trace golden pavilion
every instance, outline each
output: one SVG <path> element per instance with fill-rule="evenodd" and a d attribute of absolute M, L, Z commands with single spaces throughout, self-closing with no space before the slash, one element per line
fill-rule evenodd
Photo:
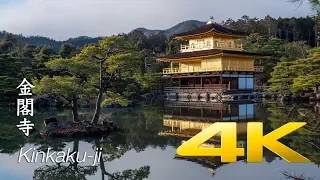
<path fill-rule="evenodd" d="M 226 28 L 214 22 L 212 17 L 206 25 L 184 33 L 176 34 L 172 37 L 176 40 L 182 40 L 186 43 L 180 47 L 180 53 L 159 57 L 158 56 L 157 61 L 170 62 L 170 67 L 163 69 L 163 79 L 166 79 L 169 85 L 165 87 L 167 97 L 172 96 L 194 98 L 209 98 L 216 101 L 245 99 L 250 97 L 255 88 L 254 74 L 263 72 L 263 66 L 255 66 L 255 60 L 260 59 L 267 58 L 268 56 L 256 53 L 247 52 L 243 50 L 241 39 L 246 38 L 248 34 Z"/>

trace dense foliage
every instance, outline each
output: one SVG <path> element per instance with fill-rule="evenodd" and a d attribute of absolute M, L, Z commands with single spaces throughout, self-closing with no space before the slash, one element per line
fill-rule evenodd
<path fill-rule="evenodd" d="M 278 91 L 284 94 L 295 94 L 308 91 L 308 90 L 312 90 L 317 94 L 320 84 L 320 67 L 319 63 L 320 57 L 320 48 L 315 48 L 308 50 L 309 54 L 307 57 L 299 59 L 295 61 L 284 61 L 279 62 L 274 71 L 271 73 L 272 77 L 269 81 L 272 83 L 272 87 L 271 91 Z"/>
<path fill-rule="evenodd" d="M 242 18 L 235 21 L 236 20 L 229 19 L 221 23 L 225 26 L 229 28 L 250 33 L 257 33 L 265 37 L 272 38 L 272 37 L 282 39 L 290 42 L 295 41 L 304 41 L 310 46 L 316 46 L 316 32 L 314 28 L 315 26 L 315 22 L 314 18 L 308 16 L 304 17 L 294 18 L 296 17 L 288 18 L 273 18 L 267 15 L 264 19 L 252 18 L 248 17 L 250 16 L 242 16 Z"/>
<path fill-rule="evenodd" d="M 76 38 L 71 38 L 67 40 L 63 41 L 57 41 L 53 39 L 45 37 L 39 36 L 32 36 L 26 37 L 21 34 L 18 35 L 9 33 L 10 32 L 3 31 L 1 32 L 0 30 L 0 39 L 3 39 L 6 35 L 10 35 L 11 36 L 19 42 L 19 45 L 23 47 L 24 46 L 27 44 L 31 44 L 35 46 L 48 46 L 52 47 L 55 51 L 58 51 L 62 44 L 67 43 L 73 44 L 73 46 L 78 47 L 82 47 L 87 44 L 93 43 L 97 43 L 102 38 L 98 37 L 93 38 L 85 36 L 81 36 Z"/>

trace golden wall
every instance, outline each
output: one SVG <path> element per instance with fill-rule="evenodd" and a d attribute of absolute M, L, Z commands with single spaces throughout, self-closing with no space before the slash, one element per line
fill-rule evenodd
<path fill-rule="evenodd" d="M 256 59 L 250 58 L 228 57 L 224 56 L 226 57 L 222 57 L 222 66 L 224 69 L 228 68 L 226 69 L 236 70 L 238 67 L 238 70 L 254 70 L 254 60 Z"/>
<path fill-rule="evenodd" d="M 240 57 L 224 56 L 222 57 L 217 57 L 205 58 L 197 60 L 191 61 L 180 61 L 179 73 L 180 72 L 190 72 L 217 71 L 221 70 L 248 71 L 254 71 L 254 63 L 255 59 L 250 57 Z"/>
<path fill-rule="evenodd" d="M 222 62 L 221 57 L 214 57 L 216 58 L 211 58 L 201 59 L 201 71 L 208 71 L 212 70 L 212 71 L 216 70 L 220 70 L 222 66 Z"/>
<path fill-rule="evenodd" d="M 181 62 L 180 65 L 180 72 L 199 72 L 201 67 L 200 59 L 199 61 L 185 62 Z"/>

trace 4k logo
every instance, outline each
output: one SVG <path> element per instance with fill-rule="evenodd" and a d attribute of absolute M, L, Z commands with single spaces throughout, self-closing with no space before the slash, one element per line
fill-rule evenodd
<path fill-rule="evenodd" d="M 221 162 L 236 162 L 238 156 L 244 156 L 244 148 L 237 148 L 237 124 L 234 122 L 217 122 L 212 125 L 201 132 L 186 142 L 181 145 L 177 150 L 177 154 L 181 156 L 221 156 Z M 263 135 L 263 122 L 249 122 L 247 125 L 247 161 L 251 163 L 258 163 L 263 161 L 263 147 L 265 147 L 272 151 L 287 161 L 293 163 L 305 163 L 310 162 L 308 159 L 286 146 L 278 141 L 281 138 L 302 127 L 307 124 L 304 122 L 292 122 L 285 125 L 279 128 L 264 136 Z M 221 132 L 221 148 L 203 148 L 199 146 L 212 137 Z"/>

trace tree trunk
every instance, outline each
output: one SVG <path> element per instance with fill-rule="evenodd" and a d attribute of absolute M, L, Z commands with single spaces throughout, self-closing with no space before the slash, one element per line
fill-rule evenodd
<path fill-rule="evenodd" d="M 317 35 L 316 24 L 314 27 L 314 46 L 317 47 Z"/>
<path fill-rule="evenodd" d="M 314 93 L 318 93 L 319 91 L 318 92 L 319 86 L 315 86 L 314 89 Z"/>
<path fill-rule="evenodd" d="M 314 91 L 316 99 L 318 102 L 320 100 L 319 87 L 320 86 L 316 86 L 315 88 L 314 86 Z"/>
<path fill-rule="evenodd" d="M 310 44 L 311 40 L 311 34 L 309 30 L 308 35 L 308 43 L 306 43 L 310 46 L 311 46 L 311 42 Z"/>
<path fill-rule="evenodd" d="M 118 178 L 114 176 L 114 175 L 107 172 L 105 166 L 104 161 L 102 156 L 101 155 L 99 160 L 100 162 L 100 168 L 102 175 L 102 180 L 106 179 L 105 178 L 104 176 L 106 175 L 110 177 L 112 178 L 110 179 L 118 179 Z M 100 145 L 101 143 L 97 140 L 95 140 L 95 144 L 96 148 L 100 149 L 101 146 Z"/>
<path fill-rule="evenodd" d="M 73 122 L 77 123 L 78 121 L 79 123 L 78 112 L 78 98 L 77 96 L 73 96 L 72 104 L 73 102 L 72 106 L 72 110 Z"/>
<path fill-rule="evenodd" d="M 316 37 L 315 35 L 316 41 L 316 47 L 319 47 L 320 43 L 320 16 L 316 16 L 315 21 L 315 31 Z"/>
<path fill-rule="evenodd" d="M 282 39 L 282 33 L 280 28 L 278 29 L 279 31 L 279 38 Z"/>
<path fill-rule="evenodd" d="M 73 167 L 75 172 L 79 172 L 78 163 L 76 160 L 78 151 L 79 151 L 79 140 L 77 140 L 73 142 L 73 152 L 72 150 L 71 155 L 74 151 L 75 152 L 77 153 L 73 155 L 73 157 L 75 161 L 71 163 L 73 164 L 72 165 Z"/>
<path fill-rule="evenodd" d="M 100 84 L 98 98 L 97 97 L 95 112 L 91 122 L 93 124 L 97 124 L 99 120 L 100 116 L 101 108 L 102 98 L 104 90 L 103 77 L 103 61 L 101 61 L 100 64 Z"/>

